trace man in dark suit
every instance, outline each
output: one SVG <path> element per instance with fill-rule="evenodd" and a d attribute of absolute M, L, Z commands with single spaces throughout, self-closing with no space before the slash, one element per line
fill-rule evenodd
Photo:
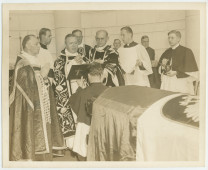
<path fill-rule="evenodd" d="M 158 88 L 159 90 L 160 86 L 160 79 L 157 67 L 158 63 L 155 59 L 155 50 L 153 48 L 149 47 L 149 37 L 147 35 L 143 35 L 145 36 L 142 36 L 141 41 L 141 43 L 145 48 L 149 55 L 151 61 L 153 73 L 148 76 L 150 84 L 150 87 L 154 88 Z"/>
<path fill-rule="evenodd" d="M 101 64 L 94 62 L 89 65 L 88 72 L 88 79 L 90 83 L 90 85 L 86 87 L 86 84 L 83 78 L 82 79 L 78 81 L 79 87 L 76 92 L 71 96 L 69 100 L 69 104 L 71 107 L 73 111 L 77 116 L 77 123 L 76 130 L 73 147 L 73 151 L 78 154 L 78 159 L 82 161 L 86 159 L 87 153 L 87 137 L 89 133 L 91 122 L 91 117 L 87 111 L 86 107 L 87 101 L 97 98 L 100 94 L 108 88 L 108 87 L 103 85 L 102 80 L 103 69 Z"/>

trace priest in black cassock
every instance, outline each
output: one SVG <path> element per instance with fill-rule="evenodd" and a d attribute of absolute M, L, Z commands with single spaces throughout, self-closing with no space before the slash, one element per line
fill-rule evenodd
<path fill-rule="evenodd" d="M 149 75 L 148 76 L 150 84 L 150 87 L 154 88 L 158 88 L 159 90 L 160 86 L 160 74 L 159 76 L 157 65 L 158 65 L 158 61 L 155 60 L 155 50 L 149 46 L 149 37 L 147 35 L 143 35 L 145 36 L 142 36 L 141 40 L 141 44 L 145 47 L 146 50 L 149 55 L 151 61 L 152 67 L 152 69 L 153 73 Z"/>
<path fill-rule="evenodd" d="M 185 47 L 179 44 L 181 39 L 181 34 L 178 30 L 173 30 L 168 33 L 168 40 L 171 47 L 164 52 L 161 57 L 159 61 L 160 65 L 159 69 L 159 73 L 161 73 L 161 89 L 166 90 L 185 93 L 192 94 L 194 94 L 194 87 L 193 82 L 197 80 L 198 80 L 198 69 L 196 61 L 193 53 L 191 49 Z"/>
<path fill-rule="evenodd" d="M 70 97 L 69 102 L 72 109 L 77 115 L 77 124 L 74 142 L 73 149 L 73 151 L 79 154 L 80 155 L 78 158 L 82 158 L 80 156 L 84 157 L 86 157 L 87 153 L 87 136 L 89 133 L 91 122 L 91 118 L 90 113 L 88 113 L 86 108 L 88 99 L 89 100 L 93 100 L 93 98 L 97 98 L 102 92 L 108 88 L 108 87 L 104 86 L 102 82 L 102 78 L 103 70 L 102 65 L 98 63 L 92 63 L 89 65 L 88 72 L 88 79 L 90 83 L 90 85 L 86 87 L 86 85 L 82 78 L 79 82 L 79 86 L 80 86 L 76 93 L 75 93 Z"/>
<path fill-rule="evenodd" d="M 103 64 L 105 68 L 104 69 L 103 78 L 104 76 L 104 81 L 103 83 L 107 86 L 112 86 L 110 87 L 117 86 L 125 85 L 123 75 L 120 67 L 118 59 L 119 57 L 118 53 L 109 45 L 107 45 L 107 43 L 109 39 L 108 34 L 106 30 L 100 30 L 96 32 L 96 37 L 95 35 L 96 43 L 97 44 L 90 52 L 90 61 L 93 62 L 97 62 Z"/>
<path fill-rule="evenodd" d="M 87 63 L 91 62 L 89 61 L 90 51 L 92 47 L 88 45 L 83 43 L 83 38 L 82 31 L 78 29 L 74 30 L 72 32 L 73 36 L 74 34 L 77 38 L 78 44 L 78 53 L 82 55 L 80 56 L 82 56 L 84 61 Z"/>

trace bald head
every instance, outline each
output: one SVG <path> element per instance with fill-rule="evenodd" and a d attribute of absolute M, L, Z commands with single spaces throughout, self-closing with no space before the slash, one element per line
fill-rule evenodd
<path fill-rule="evenodd" d="M 97 35 L 101 34 L 105 36 L 108 37 L 108 32 L 105 30 L 99 30 L 96 32 L 96 36 L 99 36 Z"/>
<path fill-rule="evenodd" d="M 35 56 L 39 53 L 40 47 L 39 42 L 36 36 L 34 35 L 29 35 L 25 36 L 22 42 L 22 46 L 24 51 L 33 56 Z"/>
<path fill-rule="evenodd" d="M 96 36 L 95 37 L 97 46 L 100 47 L 101 47 L 105 46 L 108 40 L 109 39 L 108 34 L 106 30 L 100 30 L 96 32 Z"/>

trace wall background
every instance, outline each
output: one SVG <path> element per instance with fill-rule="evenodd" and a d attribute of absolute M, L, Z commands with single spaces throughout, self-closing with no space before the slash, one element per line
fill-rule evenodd
<path fill-rule="evenodd" d="M 49 47 L 49 49 L 55 60 L 56 58 L 64 47 L 64 38 L 66 34 L 71 33 L 71 31 L 78 28 L 83 31 L 84 38 L 84 42 L 92 46 L 95 46 L 95 34 L 98 29 L 107 29 L 110 38 L 108 44 L 112 45 L 114 38 L 120 38 L 120 28 L 124 26 L 131 26 L 134 32 L 134 41 L 140 43 L 141 35 L 148 35 L 150 39 L 150 46 L 155 49 L 157 59 L 159 59 L 162 53 L 169 47 L 167 39 L 167 34 L 170 30 L 175 29 L 179 30 L 182 34 L 181 44 L 192 49 L 195 55 L 198 65 L 200 56 L 199 52 L 200 46 L 200 15 L 199 11 L 169 10 L 168 11 L 162 10 L 135 10 L 127 11 L 123 10 L 105 11 L 47 11 L 44 10 L 40 11 L 14 11 L 10 12 L 10 47 L 9 51 L 10 57 L 10 64 L 13 65 L 19 52 L 20 52 L 21 42 L 25 35 L 30 34 L 38 35 L 40 28 L 45 27 L 52 29 L 52 41 Z"/>

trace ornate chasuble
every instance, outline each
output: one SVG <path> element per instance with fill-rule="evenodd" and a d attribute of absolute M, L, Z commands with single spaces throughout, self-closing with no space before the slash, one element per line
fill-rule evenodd
<path fill-rule="evenodd" d="M 84 46 L 79 46 L 78 49 L 78 53 L 82 55 L 80 56 L 83 56 L 83 59 L 86 63 L 90 63 L 89 56 L 90 58 L 90 50 L 93 48 L 91 46 L 84 44 L 82 45 Z"/>
<path fill-rule="evenodd" d="M 92 62 L 98 60 L 98 59 L 103 61 L 101 62 L 104 63 L 104 66 L 106 70 L 108 75 L 106 77 L 106 81 L 104 84 L 107 86 L 118 86 L 125 85 L 124 79 L 123 76 L 120 65 L 119 64 L 118 57 L 119 59 L 119 54 L 109 45 L 106 46 L 106 47 L 101 50 L 97 50 L 97 49 L 96 45 L 92 50 L 91 48 L 90 55 L 90 62 Z"/>
<path fill-rule="evenodd" d="M 15 70 L 12 80 L 10 94 L 10 141 L 10 160 L 14 161 L 17 160 L 52 160 L 52 149 L 59 150 L 63 150 L 64 146 L 63 137 L 60 130 L 60 126 L 56 115 L 56 111 L 53 107 L 54 103 L 55 104 L 53 100 L 50 100 L 51 95 L 50 94 L 51 92 L 50 87 L 46 86 L 42 77 L 40 74 L 40 67 L 35 65 L 31 65 L 24 56 L 20 55 L 17 59 Z"/>
<path fill-rule="evenodd" d="M 66 57 L 65 50 L 66 49 L 62 50 L 61 54 L 57 59 L 54 64 L 54 86 L 56 102 L 57 102 L 56 106 L 58 115 L 62 130 L 62 132 L 65 138 L 69 137 L 75 134 L 75 123 L 71 109 L 71 108 L 69 105 L 69 98 L 72 94 L 71 90 L 70 89 L 70 84 L 66 81 L 68 81 L 66 75 L 67 77 L 66 68 Z M 74 59 L 75 56 L 71 56 L 67 59 L 70 60 Z"/>

